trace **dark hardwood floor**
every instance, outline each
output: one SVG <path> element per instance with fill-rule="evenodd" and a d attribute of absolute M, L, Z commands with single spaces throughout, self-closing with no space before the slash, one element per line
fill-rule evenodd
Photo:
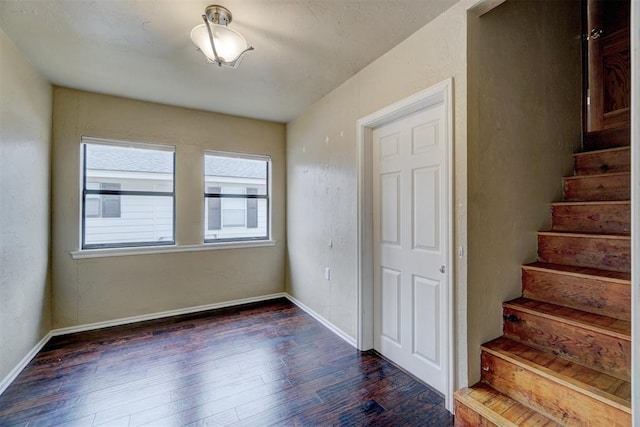
<path fill-rule="evenodd" d="M 286 299 L 277 300 L 57 337 L 52 339 L 0 397 L 0 426 L 139 426 L 198 426 L 203 425 L 256 426 L 279 425 L 305 426 L 346 425 L 350 426 L 371 425 L 451 426 L 453 417 L 444 409 L 443 397 L 374 352 L 359 352 Z"/>

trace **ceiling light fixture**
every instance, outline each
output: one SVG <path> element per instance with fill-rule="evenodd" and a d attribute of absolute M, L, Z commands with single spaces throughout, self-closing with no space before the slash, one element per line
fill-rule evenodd
<path fill-rule="evenodd" d="M 248 46 L 246 39 L 238 32 L 226 26 L 232 21 L 232 13 L 226 8 L 219 5 L 210 5 L 205 10 L 205 14 L 202 15 L 204 23 L 193 28 L 191 32 L 191 38 L 193 42 L 206 58 L 208 62 L 215 63 L 219 66 L 223 66 L 236 69 L 239 65 L 241 60 L 246 52 L 255 48 Z"/>

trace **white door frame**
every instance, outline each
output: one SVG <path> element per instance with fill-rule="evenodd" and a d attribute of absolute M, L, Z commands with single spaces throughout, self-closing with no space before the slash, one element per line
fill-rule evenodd
<path fill-rule="evenodd" d="M 443 103 L 445 108 L 445 126 L 443 143 L 445 144 L 447 174 L 446 214 L 447 244 L 448 250 L 446 264 L 445 278 L 447 285 L 444 312 L 446 320 L 445 329 L 445 406 L 449 411 L 453 412 L 454 364 L 454 307 L 453 242 L 453 79 L 450 78 L 384 108 L 357 121 L 358 184 L 357 269 L 357 303 L 357 347 L 361 350 L 372 349 L 374 341 L 373 302 L 373 190 L 372 137 L 373 129 L 425 109 L 436 104 Z"/>
<path fill-rule="evenodd" d="M 637 374 L 640 370 L 640 238 L 640 192 L 640 146 L 640 120 L 638 116 L 640 112 L 640 1 L 631 1 L 631 106 L 631 162 L 632 168 L 631 172 L 632 226 L 632 284 L 631 288 L 632 310 L 632 370 L 634 374 L 631 379 L 633 416 L 632 425 L 640 425 L 640 378 Z"/>

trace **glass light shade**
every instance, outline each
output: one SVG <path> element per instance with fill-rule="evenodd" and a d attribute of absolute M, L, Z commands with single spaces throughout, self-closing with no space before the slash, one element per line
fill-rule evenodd
<path fill-rule="evenodd" d="M 225 26 L 210 24 L 213 35 L 214 42 L 218 56 L 222 61 L 231 64 L 220 64 L 234 67 L 238 65 L 234 63 L 248 47 L 246 40 L 241 34 L 236 31 Z M 208 31 L 205 24 L 200 24 L 191 30 L 191 38 L 193 42 L 210 62 L 217 62 L 209 39 Z"/>

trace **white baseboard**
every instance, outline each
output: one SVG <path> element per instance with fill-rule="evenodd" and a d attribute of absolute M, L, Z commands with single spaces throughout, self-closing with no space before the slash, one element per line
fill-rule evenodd
<path fill-rule="evenodd" d="M 17 377 L 28 364 L 37 354 L 40 351 L 53 335 L 50 331 L 30 350 L 14 368 L 0 383 L 0 396 Z"/>
<path fill-rule="evenodd" d="M 278 298 L 287 297 L 285 292 L 261 296 L 247 298 L 223 302 L 160 312 L 100 322 L 70 327 L 55 329 L 51 331 L 52 336 L 57 336 L 93 330 L 139 322 L 158 319 L 175 316 L 235 306 L 245 304 L 270 300 Z"/>
<path fill-rule="evenodd" d="M 356 340 L 347 334 L 339 328 L 329 321 L 301 302 L 290 295 L 285 293 L 285 297 L 297 306 L 313 317 L 324 326 L 352 346 L 357 349 L 357 344 Z"/>
<path fill-rule="evenodd" d="M 330 322 L 302 303 L 286 293 L 285 292 L 230 301 L 167 311 L 136 316 L 70 327 L 54 329 L 47 333 L 28 353 L 0 383 L 0 395 L 4 392 L 28 364 L 47 343 L 52 337 L 122 325 L 151 320 L 229 307 L 245 304 L 270 300 L 284 297 L 313 317 L 320 323 L 352 346 L 357 348 L 355 340 Z"/>

